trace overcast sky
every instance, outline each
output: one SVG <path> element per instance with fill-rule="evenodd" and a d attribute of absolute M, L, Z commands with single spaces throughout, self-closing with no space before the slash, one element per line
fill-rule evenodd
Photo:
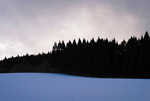
<path fill-rule="evenodd" d="M 59 40 L 63 40 L 67 43 L 69 39 L 70 40 L 81 38 L 81 39 L 85 38 L 89 40 L 93 38 L 97 39 L 98 37 L 103 38 L 107 38 L 110 40 L 114 38 L 120 43 L 123 39 L 127 39 L 131 36 L 135 36 L 139 37 L 144 34 L 146 30 L 149 31 L 150 25 L 150 0 L 0 0 L 0 59 L 2 59 L 6 56 L 7 57 L 29 54 L 37 54 L 43 52 L 48 53 L 46 52 L 51 51 L 54 42 L 58 42 Z"/>

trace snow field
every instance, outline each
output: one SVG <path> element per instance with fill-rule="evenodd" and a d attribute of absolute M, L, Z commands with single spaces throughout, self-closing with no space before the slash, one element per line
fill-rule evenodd
<path fill-rule="evenodd" d="M 82 77 L 65 75 L 61 74 L 47 73 L 11 73 L 9 74 L 0 74 L 0 101 L 150 101 L 150 79 L 110 79 L 98 78 Z"/>

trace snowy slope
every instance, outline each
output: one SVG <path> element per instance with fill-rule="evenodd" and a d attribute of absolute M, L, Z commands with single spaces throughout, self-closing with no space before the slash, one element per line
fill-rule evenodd
<path fill-rule="evenodd" d="M 64 75 L 60 74 L 46 73 L 17 73 L 13 74 L 0 74 L 0 101 L 150 101 L 150 80 L 146 79 L 106 79 L 96 78 L 80 77 Z"/>

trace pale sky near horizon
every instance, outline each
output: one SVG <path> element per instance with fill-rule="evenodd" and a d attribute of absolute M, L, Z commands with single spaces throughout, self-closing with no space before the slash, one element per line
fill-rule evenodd
<path fill-rule="evenodd" d="M 2 59 L 6 56 L 7 57 L 29 54 L 36 54 L 44 52 L 46 53 L 51 50 L 54 43 L 60 40 L 64 40 L 66 43 L 70 40 L 81 38 L 81 39 L 85 38 L 88 40 L 95 38 L 95 41 L 98 37 L 103 38 L 107 38 L 110 40 L 114 38 L 119 42 L 120 42 L 124 39 L 128 40 L 131 36 L 135 36 L 139 37 L 149 30 L 150 24 L 150 0 L 0 0 L 0 59 Z"/>

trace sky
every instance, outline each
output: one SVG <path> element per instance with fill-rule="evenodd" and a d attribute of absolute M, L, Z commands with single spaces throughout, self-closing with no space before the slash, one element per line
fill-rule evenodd
<path fill-rule="evenodd" d="M 133 36 L 139 37 L 149 30 L 150 24 L 150 15 L 149 8 L 150 0 L 91 0 L 0 0 L 0 59 L 3 59 L 5 56 L 8 57 L 20 55 L 20 56 L 28 54 L 36 54 L 44 52 L 45 53 L 52 50 L 53 43 L 63 40 L 67 42 L 74 39 L 84 38 L 88 40 L 95 38 L 95 41 L 98 37 L 103 38 L 107 38 L 111 41 L 114 37 L 119 43 L 124 39 L 126 40 Z"/>

